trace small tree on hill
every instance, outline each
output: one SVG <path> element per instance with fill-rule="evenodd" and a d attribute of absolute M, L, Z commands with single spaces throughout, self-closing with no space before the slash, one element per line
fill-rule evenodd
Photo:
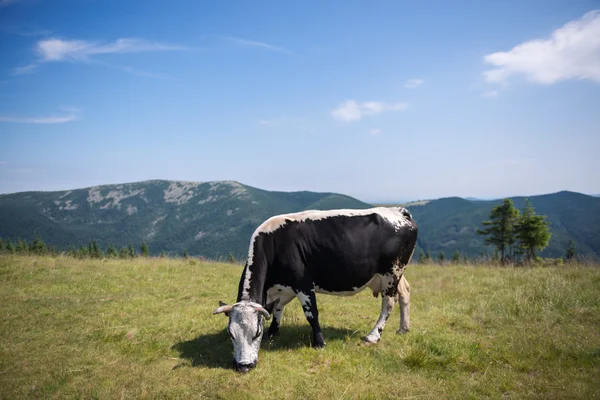
<path fill-rule="evenodd" d="M 228 259 L 229 263 L 233 263 L 232 264 L 236 262 L 235 258 L 231 252 L 230 251 Z"/>
<path fill-rule="evenodd" d="M 183 252 L 183 258 L 187 258 L 188 256 L 186 249 L 184 249 Z"/>
<path fill-rule="evenodd" d="M 161 249 L 160 258 L 165 258 L 166 256 L 166 254 L 163 249 L 162 251 Z"/>
<path fill-rule="evenodd" d="M 103 256 L 103 254 L 98 245 L 96 240 L 94 240 L 93 243 L 93 250 L 94 252 L 93 257 L 98 258 L 102 258 Z"/>
<path fill-rule="evenodd" d="M 460 254 L 458 250 L 455 250 L 454 254 L 453 252 L 452 261 L 453 263 L 458 264 L 460 260 Z"/>
<path fill-rule="evenodd" d="M 126 247 L 122 247 L 119 252 L 119 258 L 125 259 L 130 257 L 130 253 L 128 248 Z"/>
<path fill-rule="evenodd" d="M 4 243 L 1 237 L 0 238 L 0 250 L 4 250 Z"/>
<path fill-rule="evenodd" d="M 140 248 L 140 252 L 142 256 L 147 257 L 149 253 L 148 247 L 144 240 L 143 240 Z"/>
<path fill-rule="evenodd" d="M 11 253 L 13 253 L 15 252 L 15 248 L 10 239 L 7 239 L 6 250 Z"/>
<path fill-rule="evenodd" d="M 37 232 L 38 231 L 34 231 L 34 236 L 33 241 L 30 245 L 29 247 L 30 251 L 31 251 L 37 254 L 42 254 L 46 251 L 46 246 L 41 237 Z"/>
<path fill-rule="evenodd" d="M 505 198 L 502 205 L 495 206 L 490 213 L 490 219 L 481 223 L 488 228 L 482 230 L 477 229 L 478 234 L 488 236 L 484 239 L 486 244 L 494 245 L 500 253 L 501 262 L 504 263 L 507 258 L 512 258 L 512 250 L 515 239 L 515 227 L 519 212 L 514 206 L 512 200 Z"/>
<path fill-rule="evenodd" d="M 134 258 L 136 255 L 135 250 L 133 244 L 129 244 L 128 251 L 129 253 L 129 257 Z"/>
<path fill-rule="evenodd" d="M 106 254 L 107 257 L 112 258 L 117 258 L 119 255 L 115 246 L 111 243 L 109 243 L 107 247 Z"/>
<path fill-rule="evenodd" d="M 445 259 L 445 256 L 443 251 L 440 251 L 439 257 L 440 263 L 443 263 Z"/>
<path fill-rule="evenodd" d="M 565 259 L 568 260 L 572 260 L 575 256 L 575 248 L 572 240 L 569 240 L 568 246 L 565 255 Z"/>
<path fill-rule="evenodd" d="M 420 249 L 419 259 L 419 263 L 424 263 L 425 261 L 425 254 L 422 249 L 421 251 Z"/>
<path fill-rule="evenodd" d="M 22 240 L 19 238 L 18 238 L 16 250 L 18 251 L 16 252 L 22 253 L 26 252 L 28 247 L 26 241 Z"/>
<path fill-rule="evenodd" d="M 536 215 L 535 212 L 528 199 L 525 199 L 525 207 L 518 219 L 516 226 L 516 234 L 520 243 L 520 247 L 523 251 L 525 256 L 525 260 L 529 262 L 536 259 L 536 250 L 543 250 L 548 244 L 551 237 L 549 226 L 545 216 Z"/>

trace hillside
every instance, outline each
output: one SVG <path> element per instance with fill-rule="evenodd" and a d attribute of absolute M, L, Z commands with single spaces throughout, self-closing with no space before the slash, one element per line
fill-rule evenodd
<path fill-rule="evenodd" d="M 371 205 L 341 194 L 331 193 L 266 191 L 231 181 L 205 182 L 206 183 L 155 180 L 134 183 L 100 186 L 62 192 L 28 192 L 0 195 L 0 237 L 15 240 L 19 237 L 31 240 L 35 229 L 47 243 L 63 250 L 74 244 L 78 246 L 95 238 L 103 249 L 111 242 L 119 247 L 132 243 L 137 246 L 144 240 L 148 243 L 151 254 L 158 255 L 162 249 L 168 254 L 181 255 L 184 249 L 191 255 L 225 259 L 231 251 L 237 259 L 245 257 L 250 236 L 256 227 L 268 217 L 277 214 L 311 209 L 366 208 Z M 476 229 L 482 227 L 481 221 L 488 219 L 490 210 L 503 200 L 485 201 L 450 197 L 434 200 L 423 200 L 406 204 L 419 225 L 419 237 L 415 259 L 422 251 L 429 250 L 432 256 L 437 258 L 442 250 L 448 259 L 457 250 L 470 258 L 479 256 L 484 252 L 491 254 L 493 250 L 490 246 L 484 246 L 482 237 L 476 234 Z M 541 255 L 547 257 L 563 257 L 569 239 L 573 240 L 578 254 L 600 258 L 600 198 L 565 191 L 529 198 L 537 213 L 548 216 L 553 233 L 548 248 Z M 524 206 L 524 197 L 512 197 L 517 209 Z"/>
<path fill-rule="evenodd" d="M 448 259 L 457 250 L 470 257 L 479 256 L 485 250 L 491 254 L 493 247 L 483 245 L 483 237 L 476 234 L 476 228 L 483 228 L 482 221 L 489 219 L 489 213 L 495 205 L 501 204 L 502 200 L 486 201 L 471 201 L 456 197 L 452 197 L 424 202 L 413 203 L 406 205 L 419 224 L 420 232 L 416 254 L 425 249 L 429 250 L 432 256 L 437 258 L 442 250 Z M 548 246 L 540 255 L 547 257 L 562 257 L 570 239 L 574 241 L 577 253 L 593 257 L 600 258 L 600 198 L 572 192 L 563 191 L 558 193 L 528 197 L 537 214 L 547 215 L 552 232 L 552 237 Z M 521 210 L 524 206 L 524 197 L 512 197 L 515 206 Z"/>
<path fill-rule="evenodd" d="M 96 239 L 103 249 L 111 242 L 119 247 L 132 243 L 137 246 L 144 240 L 148 243 L 151 254 L 158 254 L 162 250 L 168 253 L 181 255 L 184 249 L 191 255 L 200 255 L 211 258 L 226 258 L 231 251 L 238 258 L 246 256 L 250 237 L 255 228 L 265 219 L 272 215 L 309 209 L 366 208 L 370 205 L 350 197 L 335 193 L 295 192 L 277 192 L 261 190 L 232 181 L 207 182 L 203 183 L 159 180 L 100 186 L 69 191 L 49 192 L 28 192 L 0 195 L 0 237 L 15 239 L 19 237 L 31 239 L 35 229 L 47 243 L 63 250 L 72 245 L 86 244 L 90 239 Z"/>

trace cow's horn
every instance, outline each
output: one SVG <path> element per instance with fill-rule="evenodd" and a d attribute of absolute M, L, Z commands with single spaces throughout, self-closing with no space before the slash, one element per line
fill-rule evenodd
<path fill-rule="evenodd" d="M 226 313 L 226 314 L 231 310 L 233 306 L 229 305 L 226 304 L 221 301 L 219 301 L 220 307 L 211 313 L 213 314 Z"/>

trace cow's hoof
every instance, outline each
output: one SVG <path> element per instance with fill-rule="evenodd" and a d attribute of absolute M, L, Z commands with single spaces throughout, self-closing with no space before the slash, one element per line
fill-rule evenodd
<path fill-rule="evenodd" d="M 374 336 L 376 335 L 367 335 L 363 340 L 364 344 L 367 345 L 372 345 L 378 343 L 378 342 L 380 339 L 381 338 Z"/>
<path fill-rule="evenodd" d="M 410 330 L 407 328 L 401 328 L 396 331 L 396 334 L 405 334 L 409 332 Z"/>
<path fill-rule="evenodd" d="M 321 348 L 325 347 L 325 342 L 323 337 L 321 333 L 319 333 L 313 339 L 312 347 L 315 348 Z"/>

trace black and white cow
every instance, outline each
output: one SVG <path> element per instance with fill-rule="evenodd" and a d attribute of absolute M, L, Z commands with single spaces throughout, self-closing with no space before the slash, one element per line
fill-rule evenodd
<path fill-rule="evenodd" d="M 400 207 L 378 207 L 364 210 L 351 210 L 309 211 L 275 216 L 268 219 L 257 228 L 251 237 L 247 262 L 241 276 L 236 303 L 230 306 L 222 302 L 212 314 L 225 313 L 229 318 L 228 331 L 234 346 L 234 367 L 239 372 L 247 372 L 256 365 L 263 332 L 264 319 L 273 318 L 267 335 L 272 336 L 277 333 L 285 305 L 297 297 L 313 332 L 313 346 L 322 348 L 325 344 L 319 323 L 316 293 L 321 293 L 342 296 L 354 295 L 367 287 L 371 288 L 375 297 L 382 293 L 382 306 L 379 318 L 371 331 L 364 340 L 369 343 L 377 343 L 396 301 L 400 299 L 401 315 L 400 333 L 409 330 L 409 286 L 403 276 L 404 269 L 411 259 L 416 244 L 418 228 L 407 209 Z"/>

